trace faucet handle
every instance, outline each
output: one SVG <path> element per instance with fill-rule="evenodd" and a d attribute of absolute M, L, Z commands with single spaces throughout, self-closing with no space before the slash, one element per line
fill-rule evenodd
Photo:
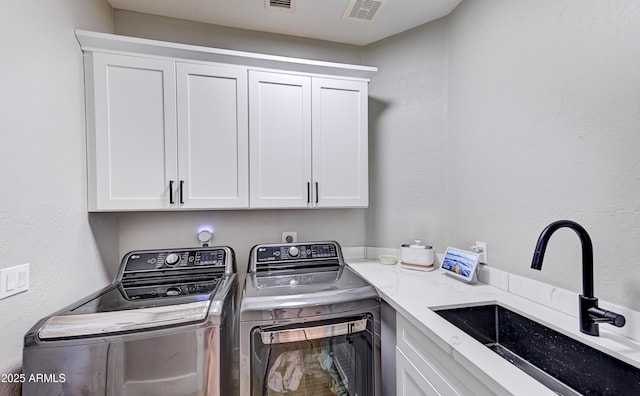
<path fill-rule="evenodd" d="M 591 320 L 595 323 L 604 323 L 611 324 L 617 327 L 622 327 L 626 324 L 626 320 L 624 316 L 620 314 L 602 309 L 598 307 L 592 307 L 587 310 Z"/>
<path fill-rule="evenodd" d="M 580 331 L 588 335 L 597 336 L 599 335 L 599 323 L 611 324 L 618 327 L 625 326 L 626 320 L 624 316 L 610 311 L 604 310 L 598 307 L 598 299 L 594 297 L 589 297 L 582 295 L 579 296 L 580 316 Z"/>

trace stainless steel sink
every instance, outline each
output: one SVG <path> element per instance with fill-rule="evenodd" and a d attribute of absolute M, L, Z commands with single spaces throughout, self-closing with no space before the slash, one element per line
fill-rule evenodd
<path fill-rule="evenodd" d="M 640 369 L 621 361 L 556 331 L 501 306 L 492 304 L 479 306 L 434 310 L 442 317 L 474 338 L 560 395 L 621 395 L 640 394 Z"/>

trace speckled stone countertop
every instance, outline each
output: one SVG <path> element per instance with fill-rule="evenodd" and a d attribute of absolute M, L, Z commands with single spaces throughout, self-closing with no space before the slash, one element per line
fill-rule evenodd
<path fill-rule="evenodd" d="M 556 394 L 435 313 L 432 309 L 468 305 L 479 305 L 485 303 L 495 303 L 501 305 L 632 365 L 640 368 L 640 342 L 610 330 L 611 326 L 600 324 L 600 338 L 581 334 L 578 328 L 577 309 L 577 294 L 499 271 L 482 269 L 480 278 L 484 283 L 469 285 L 447 276 L 439 270 L 429 272 L 417 271 L 404 268 L 399 265 L 383 265 L 374 260 L 354 258 L 356 251 L 351 251 L 345 255 L 348 265 L 375 286 L 384 300 L 399 313 L 416 326 L 451 356 L 478 378 L 500 393 L 519 395 L 554 395 Z M 627 318 L 626 333 L 637 331 L 636 312 L 622 312 Z M 575 315 L 569 314 L 574 308 L 575 304 Z"/>

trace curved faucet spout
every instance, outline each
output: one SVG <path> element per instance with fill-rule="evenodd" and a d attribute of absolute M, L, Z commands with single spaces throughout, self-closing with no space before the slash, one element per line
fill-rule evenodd
<path fill-rule="evenodd" d="M 587 232 L 582 226 L 575 222 L 568 220 L 559 220 L 550 224 L 543 230 L 538 239 L 532 261 L 531 268 L 541 270 L 545 252 L 549 239 L 554 232 L 561 228 L 569 228 L 575 231 L 580 239 L 582 246 L 582 265 L 583 287 L 583 294 L 579 296 L 579 311 L 580 329 L 583 333 L 595 336 L 599 336 L 599 330 L 598 325 L 601 323 L 607 323 L 619 327 L 624 326 L 626 321 L 623 315 L 601 309 L 598 306 L 598 300 L 594 295 L 593 262 L 593 251 L 592 242 Z"/>
<path fill-rule="evenodd" d="M 583 295 L 586 297 L 594 297 L 593 264 L 593 248 L 591 239 L 586 230 L 579 224 L 570 220 L 559 220 L 550 224 L 543 230 L 538 239 L 532 261 L 531 268 L 541 270 L 544 257 L 547 245 L 552 234 L 560 228 L 569 228 L 575 231 L 581 241 L 582 249 L 582 263 L 583 285 Z"/>

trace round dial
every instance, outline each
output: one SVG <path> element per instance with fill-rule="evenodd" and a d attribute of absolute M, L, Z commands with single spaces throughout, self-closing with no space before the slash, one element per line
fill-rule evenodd
<path fill-rule="evenodd" d="M 169 253 L 171 254 L 167 255 L 165 261 L 167 265 L 172 266 L 176 265 L 179 262 L 180 258 L 178 254 L 174 253 Z"/>
<path fill-rule="evenodd" d="M 291 257 L 297 257 L 299 254 L 300 253 L 298 248 L 294 246 L 293 246 L 288 249 L 288 255 Z"/>
<path fill-rule="evenodd" d="M 166 295 L 169 296 L 177 296 L 181 294 L 181 292 L 180 288 L 176 287 L 169 287 L 166 291 Z"/>

